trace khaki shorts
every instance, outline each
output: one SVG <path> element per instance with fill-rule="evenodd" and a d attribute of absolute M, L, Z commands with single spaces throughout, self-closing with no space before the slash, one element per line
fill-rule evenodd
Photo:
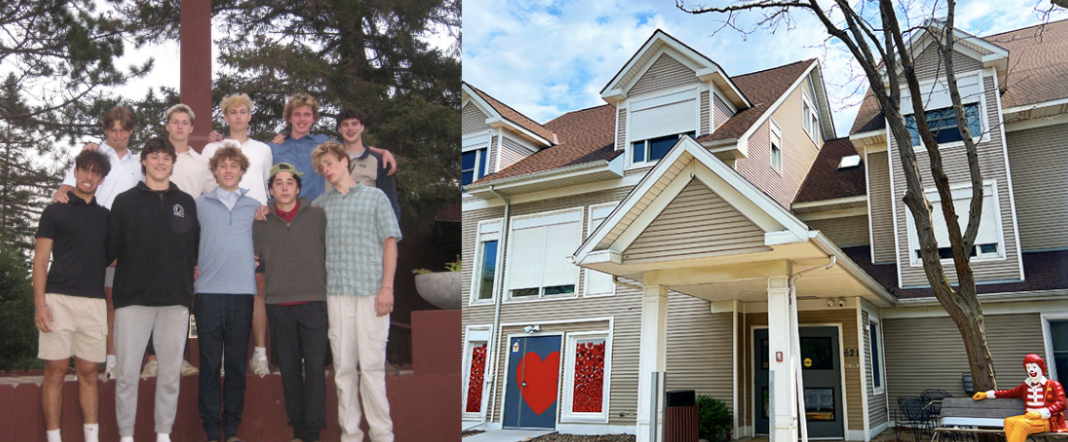
<path fill-rule="evenodd" d="M 55 294 L 45 294 L 45 300 L 51 313 L 54 324 L 51 332 L 46 333 L 39 331 L 39 349 L 38 358 L 44 360 L 60 360 L 69 359 L 72 355 L 89 362 L 103 363 L 106 359 L 107 313 L 106 300 Z"/>

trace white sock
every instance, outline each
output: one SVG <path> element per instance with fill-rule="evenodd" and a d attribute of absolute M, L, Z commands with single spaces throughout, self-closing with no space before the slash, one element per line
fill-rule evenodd
<path fill-rule="evenodd" d="M 266 357 L 266 351 L 265 347 L 255 347 L 254 350 L 253 359 L 267 358 Z"/>
<path fill-rule="evenodd" d="M 157 442 L 171 442 L 171 440 L 169 436 L 169 433 L 157 433 Z"/>
<path fill-rule="evenodd" d="M 84 424 L 83 426 L 84 436 L 85 442 L 98 442 L 99 424 Z"/>
<path fill-rule="evenodd" d="M 120 442 L 134 442 L 134 438 L 132 436 L 128 436 L 126 437 L 122 437 L 120 438 Z"/>
<path fill-rule="evenodd" d="M 47 442 L 61 442 L 60 428 L 55 430 L 50 430 L 46 431 Z"/>

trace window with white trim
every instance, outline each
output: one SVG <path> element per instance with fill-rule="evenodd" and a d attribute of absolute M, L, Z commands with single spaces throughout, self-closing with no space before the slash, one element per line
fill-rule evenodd
<path fill-rule="evenodd" d="M 769 127 L 770 133 L 770 164 L 772 168 L 781 173 L 782 171 L 782 139 L 781 130 L 777 124 L 773 121 L 770 121 Z"/>
<path fill-rule="evenodd" d="M 487 174 L 488 166 L 488 148 L 483 148 L 462 152 L 462 185 L 467 185 L 482 178 Z"/>
<path fill-rule="evenodd" d="M 579 268 L 568 261 L 568 257 L 576 251 L 581 243 L 582 221 L 582 209 L 553 212 L 531 216 L 514 218 L 510 225 L 510 235 L 506 264 L 506 284 L 508 297 L 514 299 L 532 299 L 555 296 L 570 296 L 576 293 Z"/>
<path fill-rule="evenodd" d="M 608 409 L 611 350 L 608 331 L 597 332 L 576 332 L 567 334 L 566 358 L 564 380 L 562 421 L 577 422 L 608 422 Z"/>
<path fill-rule="evenodd" d="M 612 275 L 594 270 L 586 269 L 584 283 L 584 296 L 594 296 L 611 295 L 615 293 L 615 286 Z M 619 203 L 606 203 L 608 204 L 594 205 L 589 207 L 589 220 L 587 228 L 587 237 L 593 234 L 594 230 L 607 218 Z"/>
<path fill-rule="evenodd" d="M 485 371 L 488 358 L 488 350 L 489 332 L 488 328 L 469 328 L 467 332 L 464 361 L 464 373 L 463 400 L 464 408 L 463 413 L 465 417 L 477 417 L 484 411 L 485 387 Z"/>
<path fill-rule="evenodd" d="M 472 277 L 470 303 L 492 302 L 496 284 L 500 234 L 501 219 L 479 222 L 476 238 L 475 255 Z"/>
<path fill-rule="evenodd" d="M 684 90 L 632 101 L 630 105 L 630 113 L 627 120 L 630 152 L 627 158 L 631 165 L 642 165 L 654 163 L 663 157 L 678 141 L 683 136 L 695 137 L 697 132 L 698 106 L 698 93 L 696 88 Z"/>
<path fill-rule="evenodd" d="M 818 108 L 811 103 L 805 95 L 802 95 L 802 112 L 803 126 L 805 131 L 816 144 L 817 140 L 817 137 L 819 129 L 819 113 Z"/>
<path fill-rule="evenodd" d="M 1050 373 L 1045 374 L 1053 379 L 1058 380 L 1068 379 L 1068 318 L 1060 317 L 1056 319 L 1048 319 L 1048 337 L 1047 342 L 1049 346 L 1048 350 L 1047 367 Z"/>
<path fill-rule="evenodd" d="M 920 89 L 923 93 L 924 115 L 930 130 L 940 147 L 962 144 L 962 136 L 956 120 L 956 114 L 953 109 L 948 86 L 943 79 L 921 82 Z M 966 123 L 974 141 L 978 142 L 985 137 L 983 133 L 984 127 L 988 127 L 985 114 L 985 101 L 982 71 L 959 75 L 957 84 Z M 901 114 L 905 116 L 906 127 L 910 133 L 913 146 L 922 146 L 917 126 L 911 97 L 907 87 L 903 87 L 901 98 Z"/>
<path fill-rule="evenodd" d="M 982 208 L 982 216 L 970 255 L 975 260 L 1000 259 L 1005 257 L 1000 211 L 997 201 L 996 183 L 991 180 L 984 184 Z M 943 215 L 940 197 L 935 189 L 925 189 L 926 196 L 932 205 L 931 222 L 939 249 L 940 258 L 944 260 L 952 259 L 948 230 Z M 958 186 L 951 189 L 953 204 L 958 220 L 962 236 L 967 226 L 970 212 L 971 186 Z M 917 233 L 914 220 L 909 211 L 908 222 L 911 265 L 922 265 Z"/>
<path fill-rule="evenodd" d="M 885 389 L 883 385 L 884 381 L 883 375 L 884 371 L 882 344 L 882 336 L 879 330 L 879 322 L 874 320 L 869 319 L 868 332 L 869 336 L 871 359 L 871 367 L 873 392 L 876 396 L 884 393 Z"/>

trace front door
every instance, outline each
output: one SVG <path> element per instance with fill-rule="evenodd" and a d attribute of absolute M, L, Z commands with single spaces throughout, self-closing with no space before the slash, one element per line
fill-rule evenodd
<path fill-rule="evenodd" d="M 534 428 L 551 429 L 555 428 L 555 422 L 560 374 L 560 352 L 561 336 L 541 336 L 539 337 L 512 337 L 509 342 L 509 352 L 503 426 L 507 428 Z"/>
<path fill-rule="evenodd" d="M 839 344 L 839 332 L 837 327 L 800 327 L 800 338 L 806 419 L 809 438 L 844 439 L 844 417 L 842 412 L 841 363 Z M 755 358 L 756 375 L 755 380 L 755 388 L 757 408 L 755 418 L 756 434 L 769 435 L 770 416 L 769 377 L 770 354 L 767 329 L 756 329 L 755 340 L 758 346 Z"/>

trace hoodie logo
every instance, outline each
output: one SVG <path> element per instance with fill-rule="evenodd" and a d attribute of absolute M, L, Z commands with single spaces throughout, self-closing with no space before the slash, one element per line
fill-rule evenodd
<path fill-rule="evenodd" d="M 184 218 L 184 209 L 180 204 L 176 204 L 173 206 L 173 210 L 174 216 L 180 217 Z"/>

